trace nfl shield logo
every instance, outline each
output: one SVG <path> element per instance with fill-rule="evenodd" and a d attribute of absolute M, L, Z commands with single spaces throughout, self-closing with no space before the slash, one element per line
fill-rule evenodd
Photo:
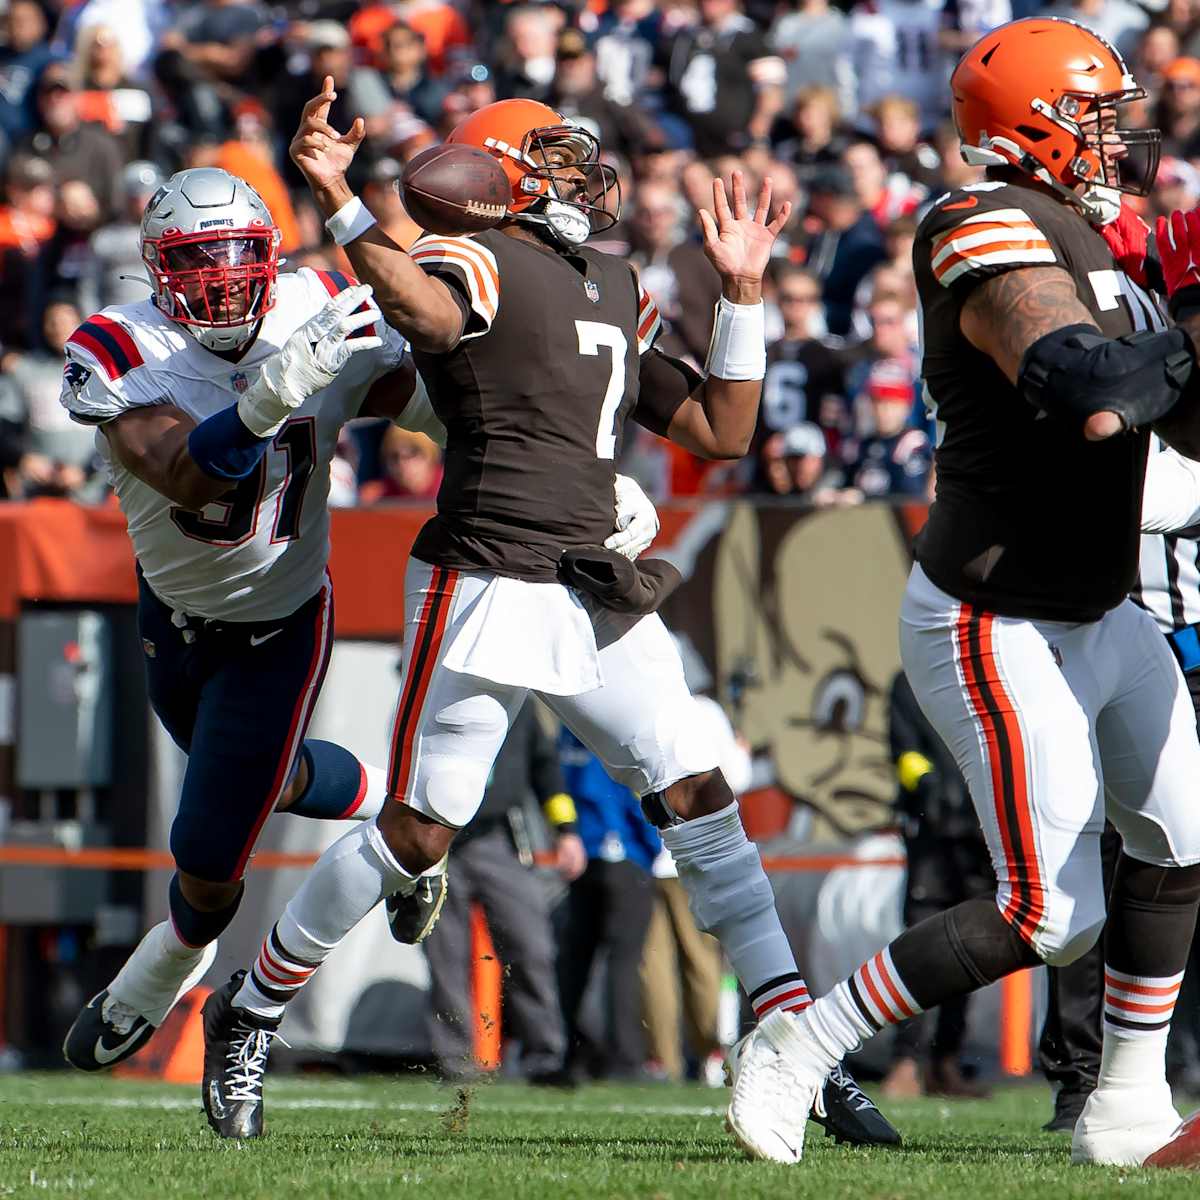
<path fill-rule="evenodd" d="M 594 281 L 587 279 L 584 283 L 585 294 L 590 301 L 595 304 L 600 302 L 600 294 L 598 286 Z"/>
<path fill-rule="evenodd" d="M 248 387 L 248 379 L 244 372 L 239 371 L 232 374 L 230 380 L 233 389 L 240 394 L 245 392 Z"/>

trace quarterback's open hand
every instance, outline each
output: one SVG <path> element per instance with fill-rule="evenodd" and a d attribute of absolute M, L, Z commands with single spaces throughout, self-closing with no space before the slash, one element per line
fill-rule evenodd
<path fill-rule="evenodd" d="M 772 186 L 769 176 L 763 179 L 753 214 L 749 212 L 743 172 L 733 171 L 731 181 L 732 208 L 727 197 L 724 181 L 717 177 L 713 182 L 713 212 L 701 209 L 698 214 L 702 229 L 704 252 L 722 277 L 727 298 L 735 302 L 757 302 L 759 290 L 775 239 L 785 226 L 791 214 L 791 202 L 785 202 L 769 222 Z"/>
<path fill-rule="evenodd" d="M 331 298 L 318 313 L 289 337 L 278 354 L 267 360 L 255 385 L 246 392 L 238 402 L 238 411 L 244 424 L 259 437 L 274 435 L 293 411 L 312 395 L 329 385 L 355 354 L 379 348 L 383 339 L 373 335 L 353 336 L 357 331 L 383 318 L 372 300 L 372 288 L 368 285 L 356 285 Z"/>
<path fill-rule="evenodd" d="M 366 133 L 365 123 L 361 117 L 356 118 L 348 131 L 340 133 L 329 124 L 328 117 L 331 102 L 336 98 L 333 77 L 325 76 L 321 93 L 308 101 L 303 110 L 299 127 L 289 147 L 290 157 L 313 188 L 327 188 L 344 178 L 345 173 Z"/>
<path fill-rule="evenodd" d="M 614 487 L 615 497 L 616 531 L 605 540 L 604 545 L 633 561 L 651 545 L 659 529 L 658 514 L 652 502 L 635 480 L 617 473 Z"/>

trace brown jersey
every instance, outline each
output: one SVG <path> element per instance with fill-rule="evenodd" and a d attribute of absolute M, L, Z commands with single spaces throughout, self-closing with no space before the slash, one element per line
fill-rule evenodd
<path fill-rule="evenodd" d="M 1118 269 L 1104 241 L 1075 209 L 1033 186 L 988 181 L 941 197 L 921 223 L 913 250 L 921 307 L 925 398 L 937 421 L 937 496 L 917 545 L 917 558 L 930 578 L 950 595 L 1004 616 L 1077 622 L 1094 620 L 1126 598 L 1137 578 L 1141 501 L 1149 432 L 1136 430 L 1099 442 L 1086 441 L 1079 423 L 1045 415 L 1028 403 L 989 357 L 972 347 L 959 328 L 963 303 L 975 286 L 998 273 L 1030 266 L 1058 265 L 1072 276 L 1079 298 L 1101 331 L 1112 338 L 1164 324 L 1151 298 Z"/>
<path fill-rule="evenodd" d="M 624 424 L 629 417 L 663 434 L 682 397 L 668 398 L 661 388 L 641 387 L 661 324 L 657 309 L 625 261 L 585 247 L 568 254 L 493 230 L 469 237 L 422 237 L 411 254 L 423 270 L 444 280 L 461 299 L 468 320 L 458 346 L 443 354 L 414 352 L 414 359 L 447 434 L 444 478 L 438 496 L 438 512 L 419 533 L 412 552 L 423 561 L 463 569 L 481 569 L 533 581 L 552 580 L 563 549 L 602 543 L 614 528 L 614 462 L 621 449 Z"/>

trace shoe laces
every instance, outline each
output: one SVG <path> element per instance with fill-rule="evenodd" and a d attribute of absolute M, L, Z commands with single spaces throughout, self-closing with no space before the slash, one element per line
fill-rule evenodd
<path fill-rule="evenodd" d="M 260 1102 L 262 1097 L 262 1080 L 266 1069 L 271 1041 L 277 1036 L 276 1031 L 258 1028 L 243 1024 L 239 1024 L 234 1027 L 229 1049 L 225 1096 L 228 1101 L 243 1101 Z"/>
<path fill-rule="evenodd" d="M 829 1073 L 828 1079 L 846 1098 L 849 1103 L 858 1111 L 875 1107 L 873 1102 L 839 1062 Z M 817 1096 L 823 1097 L 823 1089 Z"/>
<path fill-rule="evenodd" d="M 142 1019 L 141 1014 L 131 1006 L 114 998 L 110 997 L 102 1007 L 102 1018 L 108 1024 L 119 1034 L 128 1034 L 138 1020 Z"/>

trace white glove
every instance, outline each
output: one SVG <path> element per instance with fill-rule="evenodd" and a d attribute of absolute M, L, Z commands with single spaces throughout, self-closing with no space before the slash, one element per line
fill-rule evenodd
<path fill-rule="evenodd" d="M 615 495 L 616 531 L 605 540 L 604 546 L 619 553 L 633 561 L 651 545 L 659 529 L 658 514 L 652 502 L 635 480 L 617 473 L 614 487 Z"/>
<path fill-rule="evenodd" d="M 355 354 L 382 347 L 382 338 L 375 336 L 351 337 L 356 331 L 383 318 L 371 298 L 373 289 L 368 285 L 358 285 L 347 289 L 331 299 L 316 315 L 289 337 L 280 352 L 266 361 L 255 384 L 244 393 L 238 402 L 238 414 L 244 424 L 258 437 L 274 436 L 290 416 L 311 396 L 329 385 Z M 365 303 L 366 311 L 354 312 Z"/>

